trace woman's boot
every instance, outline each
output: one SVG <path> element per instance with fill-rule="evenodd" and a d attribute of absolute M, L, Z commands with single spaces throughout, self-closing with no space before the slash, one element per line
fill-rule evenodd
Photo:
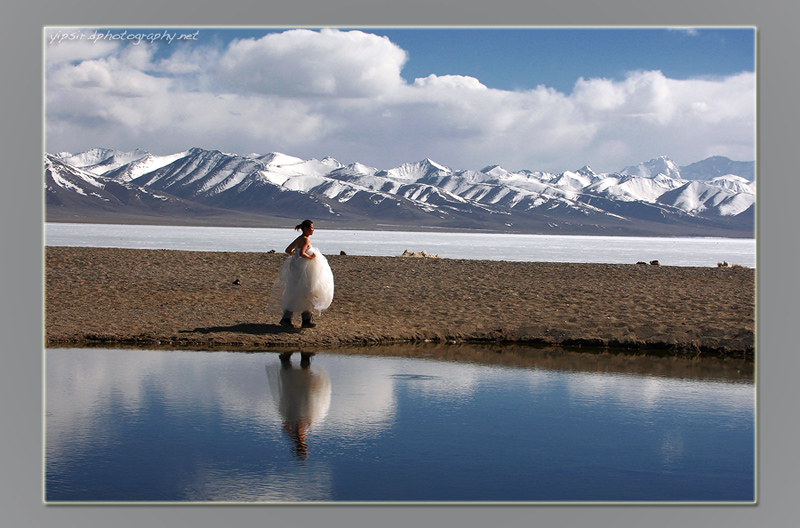
<path fill-rule="evenodd" d="M 304 312 L 301 314 L 302 320 L 302 328 L 312 328 L 316 326 L 316 324 L 312 322 L 311 317 L 312 319 L 312 314 L 309 312 Z"/>

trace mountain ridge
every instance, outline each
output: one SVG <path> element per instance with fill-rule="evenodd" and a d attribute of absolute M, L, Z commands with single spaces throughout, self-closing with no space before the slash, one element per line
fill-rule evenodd
<path fill-rule="evenodd" d="M 478 229 L 505 232 L 671 236 L 753 236 L 755 203 L 754 162 L 736 162 L 717 155 L 681 168 L 664 155 L 613 173 L 595 173 L 588 165 L 558 174 L 531 170 L 511 171 L 494 164 L 479 170 L 454 170 L 428 158 L 389 169 L 379 169 L 356 162 L 346 166 L 331 157 L 307 160 L 280 153 L 239 155 L 194 147 L 185 151 L 159 157 L 139 149 L 128 153 L 99 147 L 82 153 L 44 154 L 47 221 L 113 221 L 117 218 L 139 219 L 143 223 L 202 223 L 214 217 L 219 224 L 241 223 L 265 226 L 311 216 L 321 225 L 373 228 L 385 224 L 409 228 Z M 109 195 L 111 188 L 117 189 L 116 202 Z M 126 200 L 118 199 L 124 187 Z"/>

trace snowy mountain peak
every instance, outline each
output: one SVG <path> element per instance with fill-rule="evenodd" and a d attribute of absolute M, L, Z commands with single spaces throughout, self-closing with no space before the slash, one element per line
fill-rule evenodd
<path fill-rule="evenodd" d="M 62 161 L 74 167 L 78 167 L 93 173 L 98 174 L 111 170 L 149 155 L 147 151 L 139 149 L 129 152 L 124 152 L 106 148 L 93 148 L 88 151 L 76 154 L 60 153 L 57 157 Z"/>
<path fill-rule="evenodd" d="M 629 175 L 647 178 L 653 178 L 659 175 L 663 175 L 675 179 L 681 179 L 680 170 L 678 166 L 671 160 L 665 156 L 661 156 L 634 166 L 629 166 L 623 169 L 619 174 Z"/>
<path fill-rule="evenodd" d="M 429 158 L 425 158 L 421 163 L 425 164 L 425 165 L 436 169 L 439 170 L 447 172 L 452 172 L 449 168 L 438 163 L 434 161 Z"/>
<path fill-rule="evenodd" d="M 156 156 L 148 153 L 143 157 L 104 173 L 105 176 L 120 182 L 129 182 L 143 175 L 156 170 L 188 155 L 190 151 L 185 151 L 169 155 L 161 156 Z"/>
<path fill-rule="evenodd" d="M 728 174 L 713 178 L 709 181 L 715 182 L 726 181 L 731 181 L 741 183 L 750 183 L 746 178 L 736 175 L 732 174 Z"/>
<path fill-rule="evenodd" d="M 719 176 L 723 176 L 731 174 L 739 176 L 751 182 L 755 180 L 755 162 L 748 162 L 734 161 L 726 157 L 720 156 L 712 156 L 701 161 L 693 163 L 689 165 L 681 167 L 681 173 L 684 179 L 695 180 L 708 180 Z"/>
<path fill-rule="evenodd" d="M 755 185 L 745 178 L 734 174 L 727 174 L 707 180 L 711 185 L 718 186 L 738 193 L 755 194 L 756 190 Z"/>
<path fill-rule="evenodd" d="M 265 155 L 255 158 L 268 166 L 277 167 L 302 163 L 306 160 L 277 152 L 272 152 Z"/>
<path fill-rule="evenodd" d="M 480 172 L 484 173 L 496 178 L 508 178 L 511 174 L 510 172 L 498 165 L 493 165 L 483 168 Z"/>
<path fill-rule="evenodd" d="M 198 147 L 192 147 L 186 152 L 190 156 L 215 157 L 223 156 L 224 155 L 221 151 L 217 150 L 208 150 Z"/>
<path fill-rule="evenodd" d="M 566 171 L 553 180 L 553 184 L 562 189 L 567 189 L 577 191 L 586 187 L 591 183 L 591 176 L 581 172 L 576 172 Z"/>
<path fill-rule="evenodd" d="M 380 173 L 391 178 L 406 180 L 411 180 L 415 181 L 438 172 L 453 173 L 450 169 L 439 164 L 427 158 L 423 160 L 415 163 L 407 163 L 395 168 Z"/>
<path fill-rule="evenodd" d="M 373 174 L 377 172 L 377 169 L 365 165 L 359 162 L 352 163 L 346 167 L 351 171 L 356 174 L 363 174 L 361 175 Z"/>
<path fill-rule="evenodd" d="M 73 154 L 66 152 L 59 153 L 57 156 L 60 160 L 72 166 L 81 168 L 99 163 L 113 155 L 114 150 L 106 148 L 98 148 L 96 147 L 84 152 Z"/>
<path fill-rule="evenodd" d="M 334 158 L 329 156 L 327 156 L 317 162 L 321 165 L 327 167 L 331 170 L 345 166 L 340 162 Z"/>

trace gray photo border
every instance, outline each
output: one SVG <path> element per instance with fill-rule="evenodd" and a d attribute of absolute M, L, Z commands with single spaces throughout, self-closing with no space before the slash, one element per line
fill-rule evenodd
<path fill-rule="evenodd" d="M 4 68 L 3 147 L 2 237 L 3 363 L 1 382 L 3 418 L 2 451 L 2 511 L 10 526 L 188 526 L 287 525 L 412 526 L 416 525 L 473 526 L 505 524 L 635 526 L 715 525 L 738 526 L 778 525 L 793 512 L 797 494 L 797 463 L 796 386 L 789 377 L 797 371 L 798 359 L 789 338 L 798 282 L 794 277 L 797 249 L 793 235 L 797 211 L 791 202 L 798 186 L 791 162 L 798 110 L 792 94 L 800 83 L 792 61 L 798 48 L 797 33 L 784 3 L 774 0 L 739 5 L 720 0 L 676 1 L 632 9 L 626 0 L 565 0 L 554 5 L 539 5 L 519 0 L 486 2 L 451 0 L 408 0 L 401 2 L 358 0 L 300 0 L 279 4 L 251 4 L 236 0 L 202 5 L 185 0 L 166 4 L 150 0 L 102 7 L 87 0 L 65 3 L 48 0 L 20 6 L 16 3 L 4 8 L 2 62 Z M 653 25 L 756 26 L 758 33 L 759 106 L 758 187 L 758 324 L 759 498 L 756 506 L 250 506 L 47 506 L 43 505 L 42 396 L 43 289 L 42 164 L 42 27 L 56 25 L 205 26 L 210 25 L 317 26 L 524 25 L 598 26 Z"/>

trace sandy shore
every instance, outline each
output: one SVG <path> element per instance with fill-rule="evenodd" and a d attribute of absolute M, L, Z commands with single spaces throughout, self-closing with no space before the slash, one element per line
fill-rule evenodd
<path fill-rule="evenodd" d="M 332 306 L 316 319 L 316 329 L 286 329 L 278 326 L 279 315 L 267 307 L 275 279 L 285 254 L 47 247 L 46 251 L 45 328 L 47 346 L 74 345 L 134 345 L 257 350 L 281 347 L 296 349 L 420 341 L 499 342 L 633 348 L 692 354 L 753 355 L 755 344 L 755 272 L 749 268 L 695 268 L 667 266 L 504 262 L 401 257 L 328 256 L 337 288 Z"/>

